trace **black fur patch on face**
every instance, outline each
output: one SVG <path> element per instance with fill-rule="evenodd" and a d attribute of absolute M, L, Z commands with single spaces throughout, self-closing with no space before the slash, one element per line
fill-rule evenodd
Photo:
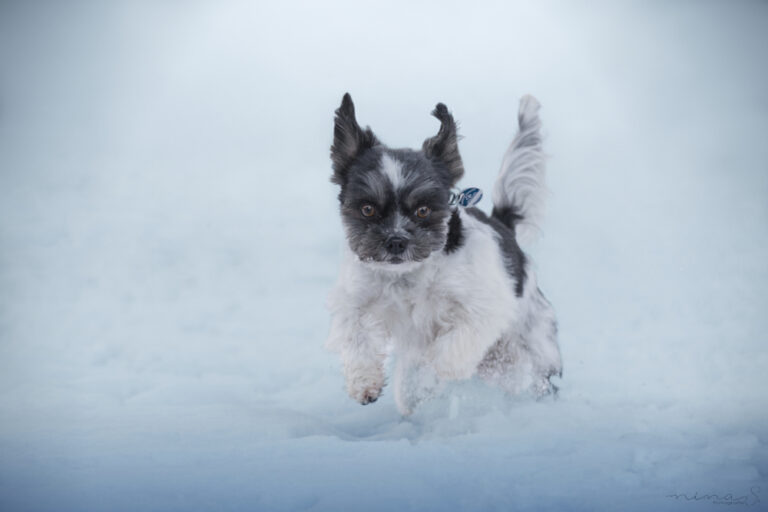
<path fill-rule="evenodd" d="M 448 203 L 450 194 L 449 177 L 420 152 L 408 150 L 392 150 L 376 145 L 357 158 L 349 169 L 346 181 L 339 196 L 341 213 L 350 247 L 362 261 L 383 262 L 395 264 L 407 261 L 422 261 L 445 246 L 448 232 L 448 218 L 451 214 Z M 395 184 L 385 169 L 393 160 L 399 168 Z M 390 242 L 397 238 L 405 246 L 401 253 L 393 253 Z M 373 215 L 367 216 L 362 213 L 365 205 L 373 206 Z M 430 212 L 424 217 L 418 217 L 417 210 L 426 206 Z"/>
<path fill-rule="evenodd" d="M 483 212 L 476 208 L 467 208 L 466 212 L 474 217 L 478 220 L 490 226 L 499 234 L 500 242 L 500 247 L 505 263 L 508 274 L 515 280 L 515 292 L 518 297 L 522 296 L 527 275 L 525 270 L 526 258 L 516 241 L 514 231 L 508 227 L 495 217 L 489 217 Z"/>

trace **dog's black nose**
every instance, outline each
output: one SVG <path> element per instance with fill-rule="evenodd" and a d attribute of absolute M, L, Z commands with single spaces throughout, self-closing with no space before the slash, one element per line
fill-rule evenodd
<path fill-rule="evenodd" d="M 405 250 L 407 246 L 407 240 L 401 237 L 395 236 L 388 239 L 386 243 L 386 248 L 389 253 L 396 255 L 402 254 Z"/>

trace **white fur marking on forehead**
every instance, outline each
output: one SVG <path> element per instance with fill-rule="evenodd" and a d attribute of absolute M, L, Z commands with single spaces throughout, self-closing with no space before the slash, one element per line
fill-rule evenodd
<path fill-rule="evenodd" d="M 403 227 L 405 223 L 405 219 L 402 214 L 398 212 L 398 213 L 394 214 L 396 215 L 395 220 L 395 234 L 400 235 L 401 235 L 405 234 Z"/>
<path fill-rule="evenodd" d="M 387 176 L 395 190 L 399 187 L 403 180 L 402 167 L 401 163 L 392 158 L 391 156 L 386 153 L 382 155 L 381 166 L 381 172 L 386 176 Z"/>

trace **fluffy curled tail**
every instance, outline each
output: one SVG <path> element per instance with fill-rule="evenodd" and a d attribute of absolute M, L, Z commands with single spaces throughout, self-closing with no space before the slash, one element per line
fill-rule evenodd
<path fill-rule="evenodd" d="M 497 218 L 516 232 L 516 238 L 524 242 L 533 240 L 538 232 L 538 223 L 543 213 L 545 189 L 545 160 L 542 148 L 542 138 L 540 132 L 541 123 L 538 113 L 541 104 L 532 96 L 527 95 L 521 98 L 518 115 L 519 131 L 507 150 L 504 156 L 499 174 L 494 185 L 492 197 L 494 206 L 492 216 Z"/>

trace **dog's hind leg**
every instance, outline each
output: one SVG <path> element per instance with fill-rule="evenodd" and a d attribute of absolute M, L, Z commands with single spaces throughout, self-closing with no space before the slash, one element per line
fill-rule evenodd
<path fill-rule="evenodd" d="M 562 376 L 562 365 L 557 340 L 557 326 L 551 306 L 537 287 L 531 298 L 531 307 L 524 321 L 507 331 L 488 351 L 478 367 L 478 373 L 480 377 L 512 394 L 531 392 L 536 398 L 557 392 L 557 387 L 549 381 L 552 376 Z"/>

